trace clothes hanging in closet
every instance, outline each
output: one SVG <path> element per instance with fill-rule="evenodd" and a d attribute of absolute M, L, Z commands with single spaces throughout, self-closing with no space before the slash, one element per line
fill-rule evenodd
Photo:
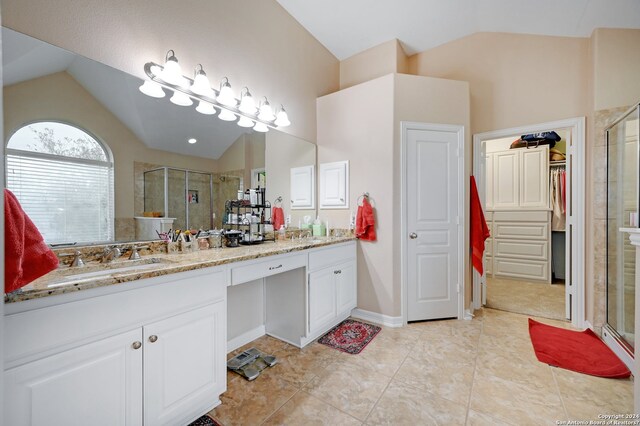
<path fill-rule="evenodd" d="M 565 231 L 566 213 L 566 172 L 563 166 L 561 167 L 553 167 L 550 171 L 550 192 L 552 212 L 552 224 L 551 222 L 552 231 Z"/>

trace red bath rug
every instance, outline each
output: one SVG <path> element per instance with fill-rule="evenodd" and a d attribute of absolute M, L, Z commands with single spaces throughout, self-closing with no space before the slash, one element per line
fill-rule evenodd
<path fill-rule="evenodd" d="M 626 378 L 630 376 L 630 371 L 626 366 L 613 352 L 592 330 L 574 331 L 551 326 L 529 319 L 529 331 L 535 354 L 539 361 L 554 366 L 590 375 L 611 378 Z"/>
<path fill-rule="evenodd" d="M 317 342 L 350 354 L 359 354 L 379 332 L 381 328 L 377 326 L 349 319 L 346 319 L 321 337 Z"/>

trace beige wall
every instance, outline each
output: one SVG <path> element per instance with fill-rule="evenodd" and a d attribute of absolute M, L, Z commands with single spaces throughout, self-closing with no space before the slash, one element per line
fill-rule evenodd
<path fill-rule="evenodd" d="M 134 217 L 134 161 L 213 172 L 216 168 L 216 160 L 176 154 L 148 148 L 126 127 L 83 88 L 66 72 L 58 73 L 9 86 L 4 88 L 4 116 L 5 144 L 12 133 L 26 123 L 41 120 L 53 120 L 66 122 L 77 125 L 95 135 L 109 147 L 113 155 L 114 165 L 115 209 L 115 219 Z"/>
<path fill-rule="evenodd" d="M 298 221 L 308 214 L 313 219 L 316 215 L 316 210 L 290 210 L 290 168 L 312 165 L 316 166 L 316 145 L 311 143 L 281 132 L 267 132 L 266 137 L 266 151 L 265 166 L 267 173 L 267 186 L 266 197 L 273 205 L 277 197 L 282 197 L 282 205 L 285 215 L 291 215 L 292 219 L 291 226 L 298 227 Z"/>
<path fill-rule="evenodd" d="M 409 60 L 401 45 L 397 39 L 394 39 L 366 50 L 340 62 L 340 89 L 344 89 L 363 82 L 392 73 L 406 73 L 408 70 Z"/>
<path fill-rule="evenodd" d="M 415 55 L 409 58 L 409 71 L 413 74 L 465 81 L 469 82 L 471 97 L 471 132 L 476 133 L 587 115 L 589 111 L 588 89 L 589 85 L 589 40 L 584 38 L 555 37 L 500 33 L 477 33 Z"/>
<path fill-rule="evenodd" d="M 282 104 L 286 106 L 292 125 L 285 131 L 314 142 L 316 133 L 315 97 L 336 91 L 339 85 L 339 61 L 305 30 L 275 1 L 253 0 L 231 1 L 222 0 L 188 1 L 98 0 L 2 0 L 3 25 L 140 77 L 144 76 L 143 65 L 149 61 L 163 62 L 167 49 L 174 49 L 186 75 L 199 63 L 203 65 L 214 85 L 227 75 L 237 93 L 246 84 L 256 97 L 267 95 L 274 106 Z"/>
<path fill-rule="evenodd" d="M 395 74 L 390 74 L 318 99 L 318 163 L 346 160 L 350 161 L 350 210 L 333 210 L 321 209 L 319 213 L 321 217 L 338 227 L 347 227 L 351 210 L 356 211 L 358 195 L 368 191 L 376 212 L 376 229 L 378 240 L 374 242 L 360 242 L 358 252 L 358 307 L 365 310 L 397 317 L 401 316 L 400 249 L 400 236 L 398 232 L 400 223 L 399 197 L 400 191 L 400 121 L 430 122 L 465 125 L 466 145 L 470 144 L 469 131 L 469 96 L 467 83 L 447 80 Z"/>

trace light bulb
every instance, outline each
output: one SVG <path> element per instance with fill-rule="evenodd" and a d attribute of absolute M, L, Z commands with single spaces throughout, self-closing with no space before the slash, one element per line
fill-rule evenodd
<path fill-rule="evenodd" d="M 255 126 L 252 129 L 258 132 L 262 132 L 263 133 L 268 131 L 268 128 L 264 123 L 256 122 Z"/>
<path fill-rule="evenodd" d="M 150 80 L 146 80 L 139 88 L 141 92 L 148 96 L 156 98 L 162 98 L 165 96 L 165 92 L 164 92 L 159 84 Z"/>
<path fill-rule="evenodd" d="M 194 138 L 189 138 L 188 141 L 189 144 L 194 144 L 198 141 Z"/>
<path fill-rule="evenodd" d="M 252 127 L 254 126 L 254 122 L 250 119 L 246 117 L 242 116 L 241 116 L 238 122 L 237 121 L 238 126 L 247 128 Z"/>
<path fill-rule="evenodd" d="M 280 110 L 277 114 L 274 124 L 279 127 L 285 127 L 290 125 L 291 124 L 288 118 L 288 116 L 283 106 L 282 105 Z"/>
<path fill-rule="evenodd" d="M 239 110 L 245 113 L 253 115 L 256 113 L 256 109 L 255 102 L 249 90 L 245 86 L 246 92 L 243 94 L 241 94 L 241 100 Z"/>
<path fill-rule="evenodd" d="M 160 78 L 166 82 L 172 84 L 176 85 L 180 85 L 184 84 L 184 78 L 182 74 L 180 66 L 173 50 L 168 50 L 166 60 L 163 70 L 160 74 Z"/>
<path fill-rule="evenodd" d="M 196 111 L 202 114 L 209 115 L 213 115 L 217 112 L 216 111 L 211 103 L 204 101 L 200 101 L 197 107 L 196 106 Z"/>
<path fill-rule="evenodd" d="M 273 121 L 275 118 L 275 114 L 274 116 L 273 111 L 267 99 L 265 97 L 265 99 L 261 106 L 260 105 L 260 110 L 258 116 L 259 119 L 265 121 Z"/>
<path fill-rule="evenodd" d="M 191 91 L 199 95 L 206 96 L 210 98 L 214 98 L 214 93 L 210 86 L 210 83 L 201 65 L 199 65 L 201 70 L 196 70 L 194 79 L 193 83 L 190 88 Z"/>
<path fill-rule="evenodd" d="M 222 104 L 228 106 L 235 107 L 237 103 L 230 84 L 225 76 L 223 83 L 222 81 L 220 88 L 220 92 L 218 96 L 217 101 Z"/>
<path fill-rule="evenodd" d="M 225 109 L 222 109 L 218 116 L 218 118 L 219 118 L 224 121 L 235 121 L 236 117 L 236 115 L 232 113 L 232 112 Z"/>
<path fill-rule="evenodd" d="M 191 98 L 185 94 L 181 92 L 176 91 L 174 94 L 170 99 L 171 102 L 177 105 L 182 106 L 189 106 L 193 104 L 193 102 Z"/>

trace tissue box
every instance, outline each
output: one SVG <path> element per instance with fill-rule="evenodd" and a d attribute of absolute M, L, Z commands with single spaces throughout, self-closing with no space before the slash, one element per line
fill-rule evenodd
<path fill-rule="evenodd" d="M 313 236 L 325 236 L 326 234 L 326 228 L 324 224 L 315 225 L 315 223 L 312 227 L 312 230 Z"/>
<path fill-rule="evenodd" d="M 300 226 L 301 231 L 302 230 L 309 229 L 311 228 L 311 224 L 306 223 L 302 223 Z"/>

